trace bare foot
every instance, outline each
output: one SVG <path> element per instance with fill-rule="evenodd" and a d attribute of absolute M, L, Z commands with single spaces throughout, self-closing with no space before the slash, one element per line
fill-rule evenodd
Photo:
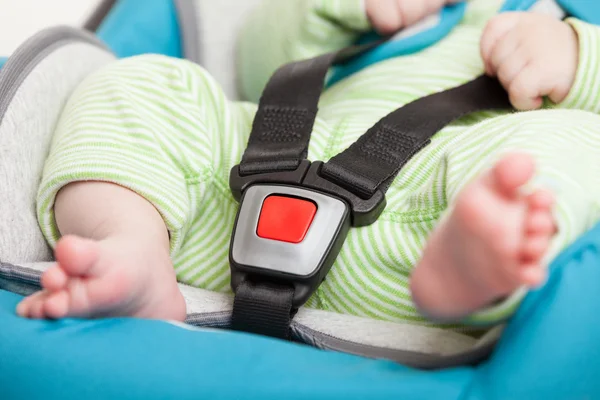
<path fill-rule="evenodd" d="M 411 288 L 414 300 L 424 313 L 434 318 L 446 319 L 463 317 L 510 294 L 520 286 L 533 287 L 544 283 L 546 271 L 542 260 L 557 229 L 552 215 L 553 195 L 544 191 L 537 191 L 529 195 L 521 195 L 518 190 L 534 176 L 534 162 L 528 155 L 513 154 L 504 158 L 490 171 L 465 188 L 459 196 L 450 215 L 435 230 L 429 240 L 421 260 L 414 271 L 411 282 Z"/>
<path fill-rule="evenodd" d="M 100 241 L 87 240 L 76 236 L 65 236 L 59 242 L 55 251 L 57 263 L 43 274 L 42 279 L 43 290 L 24 299 L 17 307 L 18 314 L 24 317 L 35 318 L 128 316 L 184 321 L 186 314 L 186 308 L 184 299 L 178 288 L 168 252 L 162 247 L 142 243 L 140 238 L 113 237 Z"/>

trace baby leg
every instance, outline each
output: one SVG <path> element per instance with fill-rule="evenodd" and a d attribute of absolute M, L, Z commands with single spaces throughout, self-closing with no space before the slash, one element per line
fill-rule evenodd
<path fill-rule="evenodd" d="M 152 204 L 132 191 L 111 183 L 99 182 L 79 182 L 70 184 L 62 189 L 57 196 L 54 207 L 58 228 L 63 236 L 58 243 L 55 250 L 57 263 L 43 274 L 42 283 L 44 290 L 25 299 L 16 309 L 20 315 L 33 318 L 48 318 L 104 316 L 134 316 L 152 318 L 183 320 L 186 315 L 185 302 L 178 288 L 169 255 L 169 235 L 162 218 Z"/>
<path fill-rule="evenodd" d="M 41 230 L 55 249 L 57 264 L 42 277 L 43 291 L 28 298 L 18 307 L 19 314 L 36 318 L 42 317 L 127 315 L 184 320 L 186 307 L 176 284 L 177 268 L 198 280 L 207 271 L 228 277 L 227 257 L 219 258 L 215 269 L 214 244 L 218 245 L 218 253 L 226 252 L 229 215 L 235 216 L 235 203 L 225 184 L 229 169 L 238 160 L 251 124 L 252 107 L 235 105 L 227 100 L 217 84 L 201 67 L 186 61 L 159 56 L 141 56 L 118 61 L 92 75 L 72 95 L 57 126 L 39 190 L 37 208 Z"/>
<path fill-rule="evenodd" d="M 448 156 L 447 193 L 451 204 L 449 212 L 430 237 L 422 258 L 413 273 L 411 284 L 414 300 L 426 314 L 439 318 L 461 318 L 510 295 L 520 288 L 537 286 L 544 282 L 546 264 L 549 259 L 592 225 L 597 218 L 597 206 L 594 195 L 598 165 L 594 156 L 600 149 L 593 127 L 597 122 L 597 116 L 579 115 L 577 126 L 566 123 L 565 112 L 541 112 L 536 114 L 520 114 L 483 124 L 464 134 L 465 140 Z M 527 149 L 529 155 L 514 153 L 515 149 Z M 555 194 L 539 188 L 549 184 Z M 507 317 L 502 312 L 490 318 Z M 575 117 L 567 114 L 568 120 Z M 556 197 L 556 208 L 552 207 Z"/>

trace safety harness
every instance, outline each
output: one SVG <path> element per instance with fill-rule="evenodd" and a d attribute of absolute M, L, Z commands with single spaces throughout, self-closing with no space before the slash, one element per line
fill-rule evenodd
<path fill-rule="evenodd" d="M 260 100 L 247 146 L 240 163 L 233 168 L 230 175 L 230 187 L 240 206 L 233 231 L 230 249 L 231 284 L 235 294 L 232 318 L 232 329 L 288 339 L 291 320 L 299 307 L 303 305 L 326 277 L 340 250 L 350 228 L 370 225 L 376 221 L 386 206 L 385 193 L 400 170 L 417 152 L 429 144 L 432 136 L 457 118 L 478 111 L 510 108 L 508 96 L 497 80 L 482 76 L 461 86 L 419 99 L 385 116 L 347 149 L 326 162 L 307 160 L 308 146 L 327 72 L 334 64 L 341 64 L 368 50 L 373 46 L 349 48 L 310 59 L 287 64 L 277 70 L 268 82 Z"/>

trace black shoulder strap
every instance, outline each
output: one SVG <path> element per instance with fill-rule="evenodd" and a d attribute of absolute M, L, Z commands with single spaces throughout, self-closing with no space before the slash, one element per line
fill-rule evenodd
<path fill-rule="evenodd" d="M 410 158 L 429 143 L 432 136 L 453 121 L 463 116 L 477 111 L 510 108 L 509 97 L 497 80 L 485 76 L 481 76 L 476 79 L 461 86 L 419 99 L 387 115 L 371 128 L 346 150 L 332 158 L 322 166 L 321 175 L 331 181 L 363 198 L 370 198 L 378 190 L 385 193 L 400 169 L 408 162 Z"/>
<path fill-rule="evenodd" d="M 511 107 L 508 96 L 497 80 L 483 75 L 463 85 L 419 99 L 394 111 L 383 118 L 347 149 L 322 165 L 319 172 L 320 177 L 348 191 L 347 200 L 353 205 L 356 199 L 371 199 L 378 191 L 382 197 L 399 171 L 413 155 L 429 143 L 432 136 L 455 119 L 477 111 L 497 109 L 507 109 Z M 247 177 L 254 175 L 278 173 L 297 169 L 306 158 L 310 138 L 317 112 L 319 99 L 327 72 L 332 65 L 343 62 L 368 50 L 379 43 L 363 47 L 351 47 L 336 53 L 331 53 L 307 60 L 287 64 L 277 70 L 268 83 L 260 100 L 247 147 L 237 171 L 240 176 Z M 374 222 L 372 216 L 361 222 L 353 221 L 353 226 L 362 225 Z M 327 191 L 327 185 L 320 185 L 320 189 Z"/>
<path fill-rule="evenodd" d="M 349 47 L 338 52 L 330 53 L 310 59 L 287 64 L 277 70 L 269 80 L 261 96 L 247 147 L 239 167 L 239 172 L 243 176 L 293 170 L 307 157 L 308 146 L 316 115 L 320 96 L 323 89 L 326 74 L 332 65 L 344 62 L 376 46 L 383 41 L 379 41 L 368 45 Z"/>
<path fill-rule="evenodd" d="M 287 65 L 277 70 L 268 83 L 261 97 L 253 125 L 248 144 L 239 167 L 240 174 L 245 175 L 259 174 L 296 169 L 302 160 L 306 158 L 308 146 L 317 110 L 318 101 L 323 88 L 325 74 L 335 57 L 332 53 L 314 59 L 306 60 Z"/>

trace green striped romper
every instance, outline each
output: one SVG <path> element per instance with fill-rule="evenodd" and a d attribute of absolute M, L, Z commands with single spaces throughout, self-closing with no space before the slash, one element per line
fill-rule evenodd
<path fill-rule="evenodd" d="M 215 80 L 199 66 L 182 60 L 153 55 L 136 57 L 116 62 L 87 78 L 72 95 L 59 121 L 39 191 L 37 207 L 41 228 L 52 246 L 60 238 L 53 212 L 53 201 L 59 189 L 71 182 L 86 180 L 108 181 L 127 187 L 149 200 L 160 212 L 170 232 L 172 257 L 179 282 L 214 291 L 229 292 L 228 246 L 237 206 L 228 188 L 228 171 L 239 161 L 246 144 L 260 91 L 273 70 L 283 63 L 346 47 L 369 28 L 361 0 L 266 0 L 250 17 L 241 35 L 238 60 L 242 92 L 251 102 L 235 102 L 228 100 Z M 559 232 L 548 255 L 548 261 L 598 221 L 600 192 L 600 58 L 600 28 L 575 20 L 569 20 L 579 33 L 581 46 L 580 64 L 573 90 L 562 104 L 547 104 L 544 110 L 529 112 L 483 112 L 464 117 L 436 134 L 431 144 L 412 159 L 399 174 L 387 193 L 387 208 L 375 225 L 352 229 L 327 279 L 309 301 L 309 307 L 383 320 L 432 325 L 415 310 L 409 289 L 408 280 L 428 237 L 464 185 L 489 167 L 506 152 L 526 150 L 535 157 L 539 170 L 533 185 L 542 185 L 556 191 Z M 384 115 L 414 99 L 467 82 L 484 71 L 479 52 L 480 37 L 487 20 L 498 11 L 499 0 L 471 0 L 464 20 L 443 41 L 418 53 L 377 63 L 324 91 L 309 150 L 309 160 L 327 160 L 350 145 Z M 472 315 L 466 322 L 493 323 L 509 316 L 524 293 L 518 291 L 506 301 Z"/>

